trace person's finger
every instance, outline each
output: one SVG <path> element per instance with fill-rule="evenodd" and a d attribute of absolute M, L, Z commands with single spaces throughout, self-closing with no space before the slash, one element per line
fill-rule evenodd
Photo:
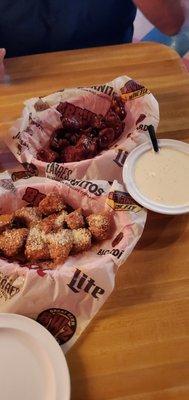
<path fill-rule="evenodd" d="M 0 62 L 2 62 L 5 56 L 6 52 L 7 51 L 3 48 L 1 48 L 0 51 Z"/>
<path fill-rule="evenodd" d="M 6 50 L 3 48 L 1 48 L 0 51 L 0 81 L 2 81 L 4 79 L 5 75 L 5 70 L 3 61 L 6 53 Z"/>

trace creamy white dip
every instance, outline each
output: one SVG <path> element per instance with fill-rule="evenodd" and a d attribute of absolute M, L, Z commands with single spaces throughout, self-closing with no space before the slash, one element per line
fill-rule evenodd
<path fill-rule="evenodd" d="M 134 174 L 135 182 L 140 192 L 146 197 L 158 203 L 175 206 L 178 205 L 189 205 L 189 154 L 183 152 L 169 147 L 162 147 L 157 154 L 153 150 L 149 150 L 142 154 L 136 162 Z"/>

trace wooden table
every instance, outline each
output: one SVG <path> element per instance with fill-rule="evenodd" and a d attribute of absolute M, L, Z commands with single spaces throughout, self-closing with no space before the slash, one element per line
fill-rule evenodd
<path fill-rule="evenodd" d="M 72 400 L 189 400 L 189 226 L 187 216 L 170 217 L 149 213 L 147 224 L 143 236 L 125 265 L 120 268 L 116 281 L 116 287 L 111 297 L 67 356 L 71 374 L 72 386 Z M 65 52 L 19 58 L 5 61 L 8 75 L 7 83 L 0 85 L 0 130 L 5 135 L 9 125 L 20 114 L 23 100 L 32 96 L 44 95 L 65 86 L 86 85 L 102 83 L 122 74 L 127 74 L 145 84 L 152 91 L 159 101 L 161 118 L 159 129 L 159 137 L 178 139 L 189 142 L 189 118 L 188 114 L 189 96 L 189 77 L 176 53 L 164 46 L 151 43 L 144 43 Z"/>

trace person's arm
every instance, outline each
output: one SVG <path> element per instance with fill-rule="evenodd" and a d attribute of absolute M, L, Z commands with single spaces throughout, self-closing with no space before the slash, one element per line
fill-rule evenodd
<path fill-rule="evenodd" d="M 135 4 L 141 11 L 150 22 L 163 33 L 171 36 L 177 34 L 180 30 L 184 22 L 184 11 L 182 5 L 181 0 L 132 0 Z"/>

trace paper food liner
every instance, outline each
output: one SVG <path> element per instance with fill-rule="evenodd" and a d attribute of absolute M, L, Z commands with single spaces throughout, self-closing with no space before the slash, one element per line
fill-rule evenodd
<path fill-rule="evenodd" d="M 90 250 L 73 256 L 69 256 L 66 262 L 53 270 L 41 270 L 37 264 L 30 267 L 20 266 L 18 262 L 10 262 L 0 257 L 0 312 L 18 313 L 35 319 L 46 327 L 63 347 L 65 352 L 69 349 L 112 292 L 115 282 L 115 275 L 119 267 L 127 258 L 142 234 L 146 218 L 146 211 L 140 206 L 124 191 L 122 186 L 115 181 L 111 185 L 106 181 L 87 181 L 81 185 L 75 185 L 67 181 L 59 182 L 44 178 L 34 177 L 13 182 L 9 173 L 0 174 L 0 213 L 9 213 L 23 206 L 32 205 L 37 206 L 45 194 L 53 191 L 61 194 L 66 202 L 74 208 L 82 207 L 85 214 L 96 213 L 106 210 L 111 213 L 114 225 L 111 238 L 94 245 Z"/>
<path fill-rule="evenodd" d="M 34 106 L 39 98 L 34 98 L 26 101 L 21 118 L 17 120 L 10 130 L 6 143 L 20 163 L 29 171 L 30 175 L 43 175 L 57 180 L 86 179 L 104 179 L 110 181 L 116 179 L 122 183 L 122 168 L 128 154 L 133 148 L 149 139 L 147 128 L 148 125 L 153 125 L 156 131 L 159 121 L 159 110 L 158 103 L 148 89 L 126 76 L 123 76 L 103 85 L 88 87 L 68 89 L 63 89 L 53 94 L 40 98 L 50 108 L 42 111 L 36 111 Z M 112 98 L 115 94 L 119 95 L 124 102 L 127 114 L 125 120 L 125 129 L 119 138 L 109 149 L 102 152 L 92 159 L 86 159 L 78 162 L 66 163 L 53 163 L 49 164 L 36 159 L 37 151 L 42 148 L 47 144 L 52 133 L 55 129 L 59 128 L 61 123 L 60 118 L 61 114 L 56 109 L 57 105 L 61 102 L 67 101 L 76 107 L 73 113 L 90 111 L 92 113 L 105 115 L 109 108 Z"/>

